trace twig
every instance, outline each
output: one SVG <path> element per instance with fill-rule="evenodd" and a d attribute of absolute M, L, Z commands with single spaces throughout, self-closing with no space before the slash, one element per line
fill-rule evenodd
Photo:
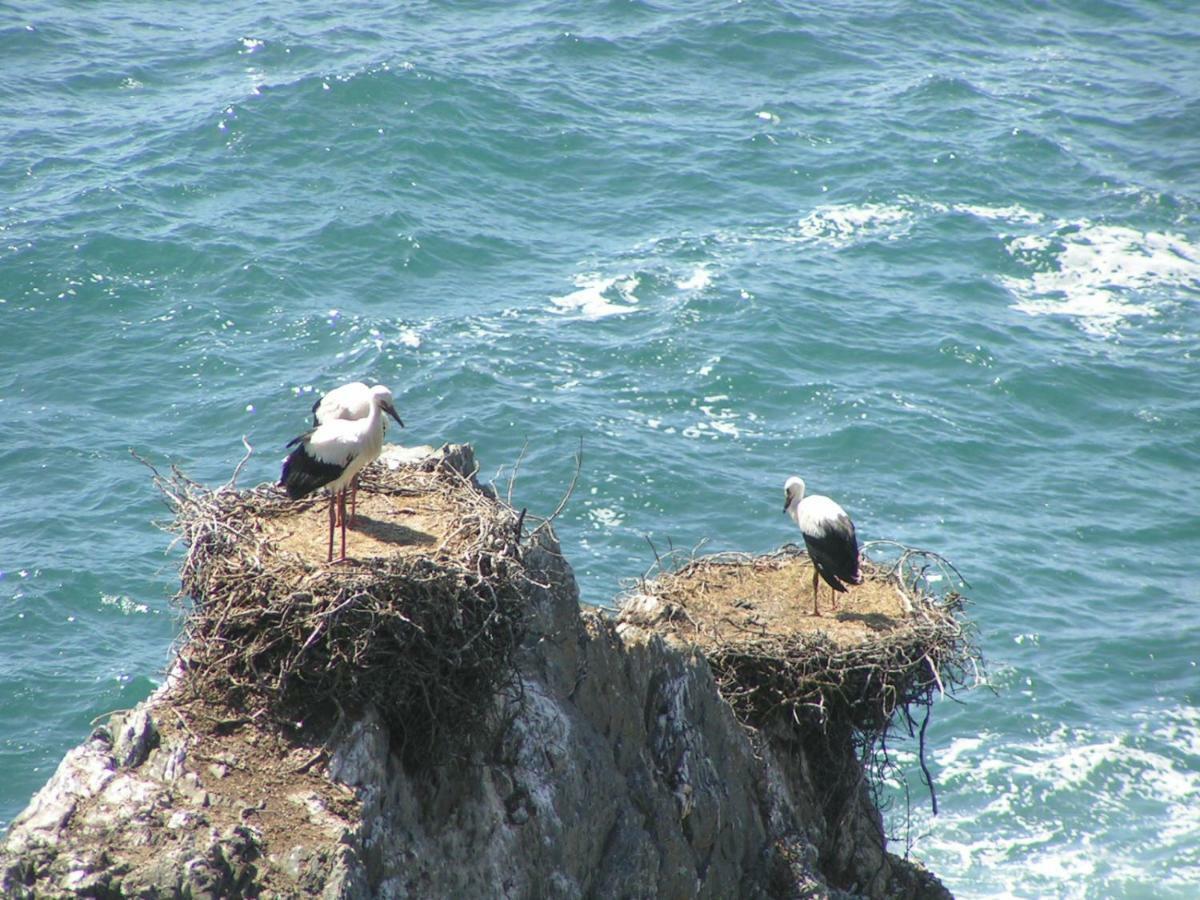
<path fill-rule="evenodd" d="M 919 734 L 919 761 L 924 777 L 925 782 L 930 792 L 932 814 L 936 816 L 938 811 L 936 792 L 934 782 L 925 760 L 925 739 L 926 729 L 931 716 L 932 707 L 927 705 Z"/>
<path fill-rule="evenodd" d="M 133 448 L 129 448 L 129 453 L 133 459 L 150 469 L 156 480 L 156 482 L 161 481 L 165 483 L 165 481 L 155 466 L 146 459 L 137 453 Z"/>
<path fill-rule="evenodd" d="M 244 434 L 241 439 L 242 443 L 246 450 L 245 454 L 236 466 L 229 480 L 222 490 L 236 490 L 236 483 L 237 479 L 245 465 L 250 458 L 253 452 L 253 448 L 248 442 Z"/>
<path fill-rule="evenodd" d="M 179 720 L 184 729 L 188 732 L 189 736 L 195 740 L 197 737 L 188 724 L 185 718 L 179 710 L 172 704 L 169 707 Z"/>
<path fill-rule="evenodd" d="M 944 697 L 946 693 L 936 666 L 930 658 L 928 653 L 925 653 L 924 658 L 935 681 L 939 690 L 940 695 Z"/>
<path fill-rule="evenodd" d="M 525 455 L 528 447 L 529 442 L 527 438 L 522 446 L 521 450 L 513 466 L 509 477 L 506 501 L 510 507 L 512 504 L 512 495 L 515 479 Z"/>
<path fill-rule="evenodd" d="M 662 560 L 649 534 L 645 534 L 644 538 L 649 545 L 654 555 L 656 567 L 661 571 L 663 570 Z"/>
<path fill-rule="evenodd" d="M 554 512 L 539 525 L 539 530 L 543 527 L 550 525 L 554 520 L 564 509 L 576 486 L 581 471 L 583 455 L 583 437 L 580 435 L 579 448 L 575 456 L 575 470 L 573 474 L 569 485 L 564 495 L 560 501 Z"/>
<path fill-rule="evenodd" d="M 121 713 L 129 712 L 131 708 L 124 708 L 120 709 L 115 709 L 97 716 L 90 720 L 89 727 L 95 728 L 97 724 L 102 720 L 110 718 Z"/>

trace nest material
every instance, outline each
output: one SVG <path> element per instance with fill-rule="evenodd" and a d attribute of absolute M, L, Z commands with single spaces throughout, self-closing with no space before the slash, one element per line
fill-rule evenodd
<path fill-rule="evenodd" d="M 831 610 L 828 587 L 821 583 L 820 617 L 812 616 L 811 563 L 802 549 L 790 544 L 769 555 L 723 554 L 695 559 L 675 571 L 665 571 L 641 583 L 624 598 L 622 619 L 663 632 L 700 648 L 711 663 L 721 692 L 744 724 L 760 729 L 787 719 L 797 725 L 841 723 L 865 735 L 882 735 L 898 709 L 932 702 L 933 695 L 963 684 L 976 655 L 963 623 L 956 615 L 964 599 L 954 590 L 939 598 L 929 589 L 928 566 L 936 555 L 909 550 L 887 565 L 864 559 L 865 584 L 840 595 L 838 610 Z"/>
<path fill-rule="evenodd" d="M 175 527 L 189 548 L 180 575 L 187 623 L 179 654 L 186 676 L 180 681 L 194 697 L 245 716 L 295 722 L 322 711 L 346 711 L 374 703 L 412 761 L 427 758 L 435 741 L 449 747 L 476 732 L 495 691 L 512 677 L 514 654 L 524 637 L 526 622 L 520 542 L 523 516 L 495 499 L 455 466 L 446 451 L 423 464 L 389 468 L 377 463 L 362 474 L 356 523 L 350 533 L 346 563 L 326 564 L 327 502 L 322 496 L 295 503 L 273 485 L 240 491 L 228 486 L 212 492 L 176 472 L 158 481 L 175 512 Z"/>
<path fill-rule="evenodd" d="M 955 588 L 936 596 L 932 583 L 964 584 L 956 570 L 937 555 L 882 541 L 865 546 L 867 553 L 887 543 L 900 551 L 888 564 L 863 558 L 864 583 L 841 595 L 837 611 L 830 609 L 829 589 L 822 584 L 821 616 L 812 616 L 812 564 L 803 550 L 792 544 L 768 555 L 722 554 L 693 560 L 674 571 L 661 570 L 652 580 L 643 579 L 623 600 L 621 620 L 699 647 L 710 662 L 718 688 L 744 726 L 784 750 L 796 747 L 821 776 L 815 790 L 830 822 L 847 822 L 864 788 L 874 794 L 875 808 L 882 809 L 887 775 L 896 768 L 888 753 L 888 737 L 897 724 L 913 737 L 918 728 L 912 709 L 923 709 L 917 757 L 935 815 L 938 799 L 925 758 L 925 731 L 935 697 L 965 685 L 980 658 L 966 625 L 957 615 L 966 600 Z M 818 847 L 823 871 L 849 878 L 852 841 L 835 827 Z M 882 848 L 886 842 L 881 821 L 878 839 Z"/>

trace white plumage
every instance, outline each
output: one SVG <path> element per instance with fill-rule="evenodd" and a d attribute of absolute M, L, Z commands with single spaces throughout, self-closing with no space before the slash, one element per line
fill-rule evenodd
<path fill-rule="evenodd" d="M 390 389 L 382 385 L 369 386 L 362 382 L 351 382 L 334 389 L 324 395 L 313 405 L 314 427 L 340 420 L 354 420 L 366 418 L 371 410 L 373 399 L 386 400 L 393 416 L 402 428 L 405 423 L 395 414 Z M 350 524 L 353 524 L 356 513 L 356 504 L 358 485 L 357 475 L 350 482 Z M 386 433 L 387 420 L 383 419 L 384 433 Z"/>
<path fill-rule="evenodd" d="M 862 584 L 862 579 L 859 550 L 853 522 L 843 508 L 830 498 L 822 495 L 805 496 L 805 482 L 794 475 L 785 482 L 785 510 L 796 522 L 803 536 L 808 554 L 813 564 L 813 616 L 821 615 L 817 606 L 819 578 L 825 580 L 833 592 L 846 592 L 846 584 Z M 835 610 L 837 605 L 835 593 L 832 596 Z"/>
<path fill-rule="evenodd" d="M 341 559 L 345 559 L 347 518 L 345 510 L 345 492 L 361 469 L 379 456 L 384 440 L 384 413 L 390 415 L 403 425 L 395 410 L 390 390 L 383 386 L 369 388 L 369 398 L 364 416 L 357 418 L 333 417 L 288 443 L 295 448 L 284 462 L 280 482 L 292 499 L 301 498 L 323 487 L 330 492 L 329 557 L 332 561 L 334 523 L 341 522 Z"/>
<path fill-rule="evenodd" d="M 320 425 L 338 419 L 354 419 L 365 418 L 370 411 L 371 401 L 370 387 L 362 382 L 352 382 L 340 386 L 323 395 L 313 406 L 314 425 Z"/>
<path fill-rule="evenodd" d="M 325 394 L 313 405 L 314 427 L 339 419 L 351 420 L 365 418 L 369 413 L 373 396 L 385 397 L 391 401 L 391 391 L 381 384 L 371 387 L 362 382 L 351 382 L 334 389 Z M 403 427 L 403 422 L 397 420 Z"/>

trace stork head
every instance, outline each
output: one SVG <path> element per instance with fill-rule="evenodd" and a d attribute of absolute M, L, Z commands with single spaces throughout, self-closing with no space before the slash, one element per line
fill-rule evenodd
<path fill-rule="evenodd" d="M 787 479 L 785 483 L 785 505 L 783 511 L 786 513 L 803 499 L 805 492 L 805 483 L 800 477 L 792 476 Z"/>
<path fill-rule="evenodd" d="M 385 413 L 392 417 L 403 428 L 404 424 L 400 418 L 395 408 L 392 393 L 388 387 L 381 385 L 375 385 L 371 390 L 372 401 Z"/>

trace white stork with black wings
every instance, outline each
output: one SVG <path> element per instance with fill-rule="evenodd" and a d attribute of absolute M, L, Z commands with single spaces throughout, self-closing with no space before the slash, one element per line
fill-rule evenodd
<path fill-rule="evenodd" d="M 280 482 L 292 499 L 299 499 L 323 487 L 330 491 L 329 534 L 329 561 L 333 559 L 333 537 L 336 519 L 341 524 L 341 560 L 346 559 L 346 533 L 345 492 L 360 470 L 379 456 L 383 446 L 385 413 L 400 421 L 395 410 L 390 390 L 382 386 L 371 387 L 367 413 L 364 417 L 355 419 L 334 418 L 293 439 L 287 446 L 294 448 L 283 464 Z"/>
<path fill-rule="evenodd" d="M 846 592 L 846 583 L 857 585 L 862 583 L 859 548 L 853 523 L 843 508 L 829 497 L 818 495 L 805 496 L 805 483 L 801 478 L 792 476 L 785 483 L 785 511 L 795 520 L 802 533 L 809 557 L 813 564 L 813 616 L 820 616 L 817 604 L 819 579 L 823 579 L 835 593 Z M 837 605 L 836 595 L 831 593 L 835 610 Z"/>
<path fill-rule="evenodd" d="M 338 420 L 353 420 L 366 418 L 370 411 L 373 397 L 386 398 L 390 404 L 392 397 L 390 390 L 382 385 L 369 386 L 362 382 L 351 382 L 329 391 L 313 404 L 313 426 L 317 427 Z M 356 475 L 350 486 L 350 522 L 352 525 L 356 514 L 356 500 L 358 484 L 358 479 Z M 405 426 L 392 406 L 390 413 L 401 427 Z M 386 435 L 386 420 L 384 420 L 384 430 Z"/>

